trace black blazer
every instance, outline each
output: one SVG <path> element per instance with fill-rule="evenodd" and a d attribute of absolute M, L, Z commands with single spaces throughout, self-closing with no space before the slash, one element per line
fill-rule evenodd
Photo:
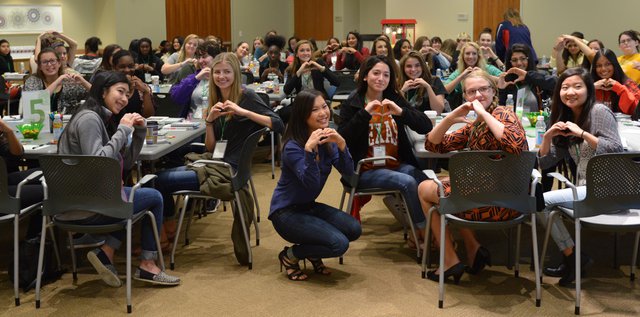
<path fill-rule="evenodd" d="M 319 71 L 321 70 L 315 69 L 311 70 L 311 76 L 313 84 L 314 89 L 318 90 L 323 94 L 325 98 L 328 98 L 328 95 L 324 88 L 324 79 L 326 78 L 332 86 L 338 86 L 339 83 L 337 75 L 329 69 L 321 59 L 317 59 L 316 62 L 322 66 L 326 67 L 324 72 Z M 292 76 L 291 74 L 288 78 L 284 86 L 284 90 L 285 94 L 290 95 L 294 90 L 299 93 L 302 89 L 302 78 L 297 76 L 296 71 L 294 71 Z"/>

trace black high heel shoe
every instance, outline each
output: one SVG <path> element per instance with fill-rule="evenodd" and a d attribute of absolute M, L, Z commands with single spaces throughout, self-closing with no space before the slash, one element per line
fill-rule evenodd
<path fill-rule="evenodd" d="M 487 266 L 492 267 L 491 260 L 491 256 L 488 250 L 482 246 L 477 250 L 474 261 L 472 266 L 467 268 L 466 272 L 470 274 L 475 275 L 479 273 Z"/>
<path fill-rule="evenodd" d="M 278 256 L 280 264 L 280 271 L 282 272 L 283 265 L 287 271 L 286 273 L 289 280 L 298 281 L 303 281 L 308 279 L 307 275 L 300 269 L 298 262 L 293 262 L 287 255 L 287 251 L 290 247 L 284 247 L 284 249 L 280 252 Z"/>
<path fill-rule="evenodd" d="M 453 276 L 454 284 L 458 285 L 462 275 L 465 271 L 466 266 L 462 262 L 458 262 L 458 263 L 454 265 L 448 269 L 444 272 L 444 280 L 447 281 L 449 276 Z M 439 274 L 436 274 L 437 270 L 427 272 L 427 278 L 432 281 L 439 282 Z"/>
<path fill-rule="evenodd" d="M 312 265 L 315 273 L 323 275 L 329 275 L 332 273 L 324 264 L 321 258 L 307 258 Z"/>

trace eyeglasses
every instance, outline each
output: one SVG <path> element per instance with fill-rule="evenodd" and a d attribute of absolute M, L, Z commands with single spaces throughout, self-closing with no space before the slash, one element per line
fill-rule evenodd
<path fill-rule="evenodd" d="M 52 60 L 41 61 L 41 64 L 44 65 L 56 65 L 58 62 L 58 60 L 54 59 L 50 59 Z"/>
<path fill-rule="evenodd" d="M 620 39 L 619 44 L 627 44 L 632 42 L 636 40 L 630 39 L 623 39 L 625 40 L 621 40 Z"/>
<path fill-rule="evenodd" d="M 514 58 L 510 59 L 510 62 L 513 64 L 519 62 L 524 62 L 528 60 L 528 57 L 522 57 L 520 58 Z"/>
<path fill-rule="evenodd" d="M 485 86 L 477 89 L 474 89 L 466 90 L 465 93 L 467 96 L 472 96 L 477 94 L 477 92 L 479 92 L 483 95 L 487 94 L 488 92 L 492 91 L 493 88 L 490 86 Z"/>

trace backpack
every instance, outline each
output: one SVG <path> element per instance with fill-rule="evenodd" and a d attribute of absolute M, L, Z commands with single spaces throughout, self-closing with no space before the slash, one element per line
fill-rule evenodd
<path fill-rule="evenodd" d="M 18 285 L 25 293 L 36 287 L 38 256 L 40 244 L 40 236 L 32 238 L 21 241 L 19 245 L 19 267 L 18 269 L 19 277 Z M 47 240 L 45 243 L 43 262 L 42 286 L 54 282 L 60 278 L 66 271 L 56 267 L 54 259 L 52 242 Z M 11 281 L 14 282 L 13 279 L 15 267 L 12 256 L 8 272 Z"/>

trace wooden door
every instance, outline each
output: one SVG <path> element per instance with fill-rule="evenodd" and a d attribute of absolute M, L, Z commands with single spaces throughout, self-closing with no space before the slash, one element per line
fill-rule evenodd
<path fill-rule="evenodd" d="M 493 36 L 495 36 L 496 28 L 500 22 L 504 21 L 503 15 L 507 8 L 515 8 L 520 10 L 520 0 L 474 0 L 474 11 L 473 15 L 474 25 L 472 40 L 476 41 L 481 31 L 486 27 L 491 28 Z"/>
<path fill-rule="evenodd" d="M 178 36 L 184 37 L 192 33 L 204 37 L 208 35 L 214 35 L 220 37 L 224 42 L 231 41 L 230 0 L 165 0 L 166 10 L 166 34 L 168 39 Z"/>
<path fill-rule="evenodd" d="M 315 38 L 313 39 L 324 41 L 333 36 L 333 0 L 294 0 L 294 33 L 299 39 L 304 39 Z"/>

